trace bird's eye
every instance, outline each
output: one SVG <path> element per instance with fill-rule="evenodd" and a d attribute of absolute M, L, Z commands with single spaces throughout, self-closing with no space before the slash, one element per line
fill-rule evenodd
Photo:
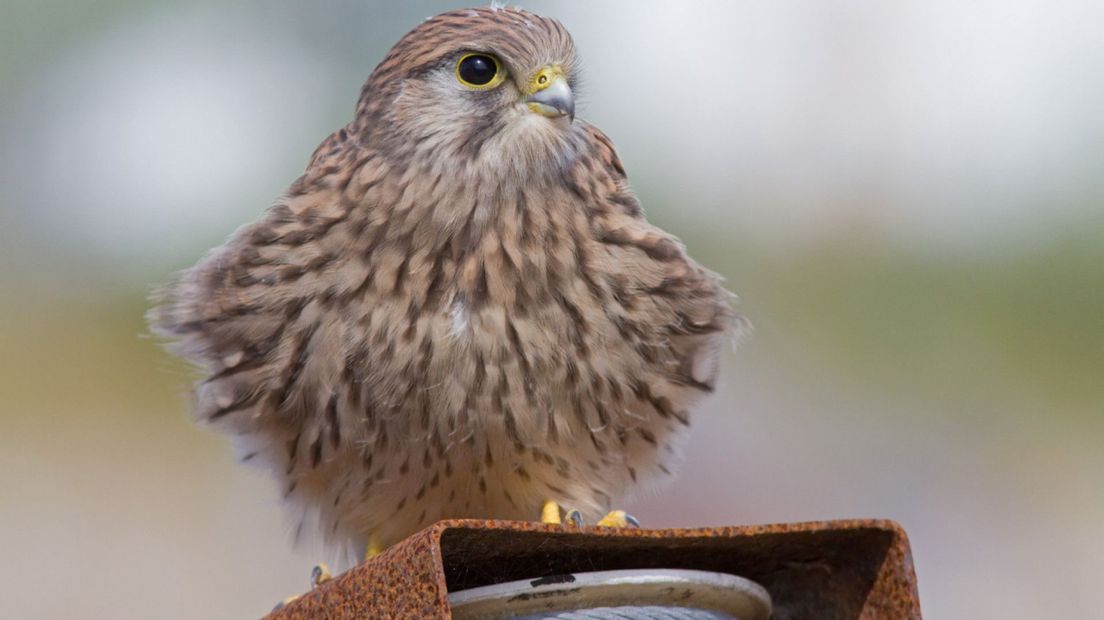
<path fill-rule="evenodd" d="M 464 85 L 472 89 L 484 90 L 492 88 L 500 84 L 505 78 L 505 73 L 499 61 L 492 55 L 472 53 L 463 55 L 457 63 L 456 71 L 457 79 Z"/>

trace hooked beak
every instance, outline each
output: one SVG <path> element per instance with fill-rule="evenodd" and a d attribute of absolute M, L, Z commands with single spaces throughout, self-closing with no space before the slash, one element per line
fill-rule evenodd
<path fill-rule="evenodd" d="M 524 100 L 530 110 L 545 117 L 556 118 L 567 116 L 570 122 L 574 120 L 575 108 L 574 95 L 568 83 L 561 70 L 557 68 L 548 68 L 540 70 L 531 83 L 533 92 Z"/>

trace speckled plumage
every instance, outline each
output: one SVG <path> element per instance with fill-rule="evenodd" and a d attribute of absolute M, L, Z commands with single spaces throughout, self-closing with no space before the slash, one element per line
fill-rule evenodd
<path fill-rule="evenodd" d="M 385 546 L 437 519 L 463 517 L 537 519 L 543 500 L 552 499 L 594 518 L 630 492 L 671 473 L 690 422 L 690 407 L 712 387 L 718 350 L 737 320 L 717 277 L 688 258 L 677 240 L 646 222 L 609 138 L 582 121 L 536 115 L 519 103 L 531 75 L 544 66 L 559 65 L 574 86 L 575 47 L 560 23 L 521 10 L 490 8 L 449 12 L 426 21 L 398 42 L 365 84 L 354 121 L 322 142 L 305 173 L 259 221 L 243 228 L 163 291 L 150 321 L 176 352 L 201 366 L 208 376 L 197 386 L 196 415 L 238 437 L 244 459 L 266 464 L 279 480 L 303 530 L 317 530 L 332 542 L 362 544 L 373 534 Z M 492 53 L 502 60 L 510 76 L 494 90 L 468 91 L 453 76 L 458 56 L 467 51 Z"/>

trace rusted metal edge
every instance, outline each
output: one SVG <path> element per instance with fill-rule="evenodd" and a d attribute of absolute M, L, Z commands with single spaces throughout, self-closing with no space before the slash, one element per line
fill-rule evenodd
<path fill-rule="evenodd" d="M 776 602 L 775 620 L 797 618 L 920 619 L 920 611 L 915 574 L 907 535 L 897 523 L 887 520 L 850 520 L 688 529 L 632 529 L 564 526 L 525 522 L 478 520 L 451 520 L 436 523 L 317 588 L 268 617 L 275 620 L 307 618 L 450 618 L 447 591 L 511 580 L 573 571 L 660 566 L 722 570 L 757 580 L 769 590 Z"/>

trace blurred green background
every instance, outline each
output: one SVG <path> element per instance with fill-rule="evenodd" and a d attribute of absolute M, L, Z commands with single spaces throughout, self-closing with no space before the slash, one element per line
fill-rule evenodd
<path fill-rule="evenodd" d="M 524 7 L 560 18 L 576 37 L 586 75 L 580 114 L 613 137 L 652 220 L 682 237 L 701 261 L 725 275 L 757 329 L 754 337 L 725 359 L 723 389 L 700 411 L 685 473 L 675 485 L 630 507 L 648 526 L 703 525 L 851 517 L 899 519 L 911 536 L 925 614 L 933 618 L 1094 617 L 1104 613 L 1099 584 L 1104 576 L 1104 95 L 1104 5 L 1089 1 L 756 1 L 735 2 L 526 2 Z M 190 423 L 186 413 L 190 371 L 167 357 L 147 335 L 142 317 L 150 289 L 261 212 L 299 174 L 317 142 L 348 120 L 361 84 L 388 47 L 419 20 L 456 5 L 439 2 L 216 2 L 7 0 L 0 7 L 0 536 L 4 608 L 11 617 L 239 618 L 259 615 L 280 598 L 303 589 L 318 548 L 294 549 L 273 488 L 262 473 L 237 467 L 225 439 Z"/>

